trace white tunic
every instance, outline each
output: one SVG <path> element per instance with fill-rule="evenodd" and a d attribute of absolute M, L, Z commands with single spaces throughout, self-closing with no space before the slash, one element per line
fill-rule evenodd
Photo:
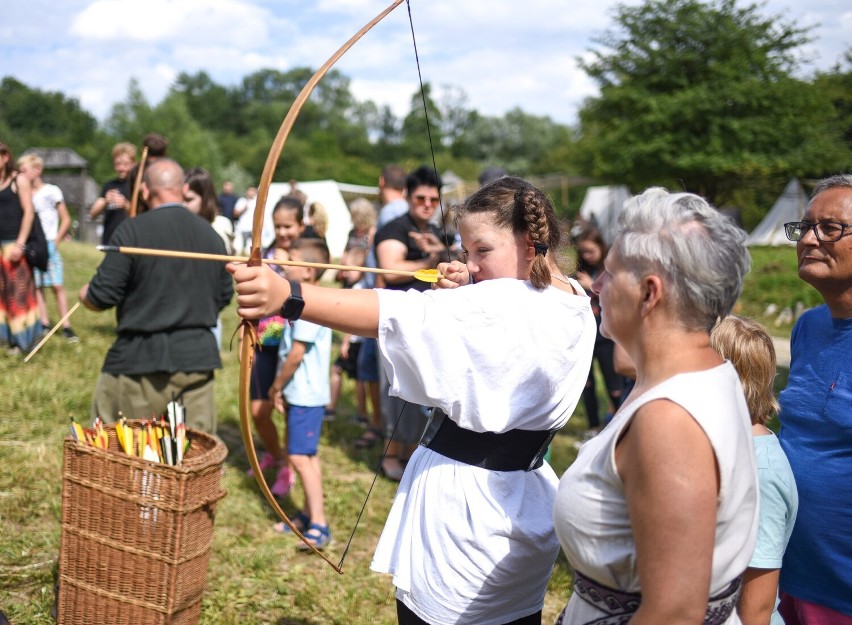
<path fill-rule="evenodd" d="M 720 478 L 710 596 L 716 596 L 746 569 L 755 545 L 758 517 L 758 484 L 750 418 L 736 370 L 728 362 L 709 370 L 675 375 L 627 404 L 601 433 L 582 447 L 578 457 L 561 478 L 553 515 L 557 534 L 570 564 L 588 577 L 606 586 L 630 593 L 642 592 L 636 566 L 636 553 L 623 485 L 615 464 L 615 444 L 639 407 L 655 399 L 666 398 L 686 409 L 703 429 L 710 442 L 718 464 Z M 567 625 L 582 624 L 603 617 L 603 613 L 574 593 L 569 601 L 563 623 Z M 735 611 L 725 623 L 740 623 Z"/>
<path fill-rule="evenodd" d="M 379 344 L 382 362 L 391 382 L 390 393 L 416 404 L 439 407 L 461 427 L 478 432 L 504 432 L 511 429 L 546 430 L 564 426 L 576 405 L 588 375 L 596 329 L 588 298 L 550 288 L 538 292 L 527 282 L 511 279 L 496 279 L 456 289 L 413 292 L 380 291 Z M 432 624 L 475 623 L 479 625 L 499 625 L 541 610 L 546 587 L 559 548 L 550 517 L 558 479 L 548 464 L 534 471 L 491 471 L 452 460 L 420 446 L 407 466 L 370 568 L 392 574 L 398 598 L 421 618 Z"/>

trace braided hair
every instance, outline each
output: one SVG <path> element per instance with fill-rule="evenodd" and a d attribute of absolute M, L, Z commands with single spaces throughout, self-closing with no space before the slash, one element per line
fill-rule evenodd
<path fill-rule="evenodd" d="M 551 285 L 551 274 L 547 256 L 548 250 L 556 250 L 561 239 L 556 216 L 551 202 L 543 192 L 528 182 L 518 177 L 504 176 L 486 184 L 469 197 L 458 209 L 456 216 L 456 224 L 467 215 L 479 213 L 493 213 L 496 226 L 510 228 L 515 235 L 528 234 L 536 250 L 530 273 L 530 281 L 534 288 L 541 290 Z"/>

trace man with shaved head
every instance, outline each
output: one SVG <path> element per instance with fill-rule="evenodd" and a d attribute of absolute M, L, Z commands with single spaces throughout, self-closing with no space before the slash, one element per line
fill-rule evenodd
<path fill-rule="evenodd" d="M 108 352 L 94 393 L 92 414 L 110 422 L 115 420 L 120 412 L 129 419 L 146 418 L 161 414 L 173 398 L 181 399 L 187 409 L 187 422 L 190 427 L 209 432 L 215 431 L 215 406 L 213 392 L 213 370 L 222 366 L 216 341 L 210 328 L 216 325 L 218 312 L 229 303 L 233 292 L 232 282 L 222 263 L 203 261 L 107 253 L 91 281 L 80 290 L 80 301 L 91 310 L 100 311 L 116 307 L 117 337 Z M 114 245 L 222 254 L 226 251 L 221 239 L 205 220 L 187 210 L 184 204 L 184 172 L 175 161 L 163 157 L 145 169 L 140 194 L 152 209 L 120 224 L 110 241 Z"/>

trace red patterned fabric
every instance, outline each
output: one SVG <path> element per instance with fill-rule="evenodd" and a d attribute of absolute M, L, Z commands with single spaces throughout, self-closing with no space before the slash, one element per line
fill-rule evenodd
<path fill-rule="evenodd" d="M 0 341 L 5 341 L 12 347 L 17 347 L 25 351 L 33 345 L 41 330 L 33 273 L 24 259 L 17 263 L 11 263 L 8 259 L 8 255 L 15 242 L 2 242 L 3 253 L 0 262 Z"/>

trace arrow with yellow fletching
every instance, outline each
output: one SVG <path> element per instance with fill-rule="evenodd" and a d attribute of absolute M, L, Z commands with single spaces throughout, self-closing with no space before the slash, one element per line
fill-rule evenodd
<path fill-rule="evenodd" d="M 301 261 L 262 259 L 265 264 L 346 271 L 353 271 L 408 276 L 427 283 L 436 283 L 442 276 L 437 269 L 424 269 L 413 271 L 406 271 L 336 264 Z M 247 262 L 250 257 L 179 251 L 171 250 L 122 246 L 101 245 L 96 248 L 103 252 L 110 252 L 135 255 L 227 262 Z"/>

